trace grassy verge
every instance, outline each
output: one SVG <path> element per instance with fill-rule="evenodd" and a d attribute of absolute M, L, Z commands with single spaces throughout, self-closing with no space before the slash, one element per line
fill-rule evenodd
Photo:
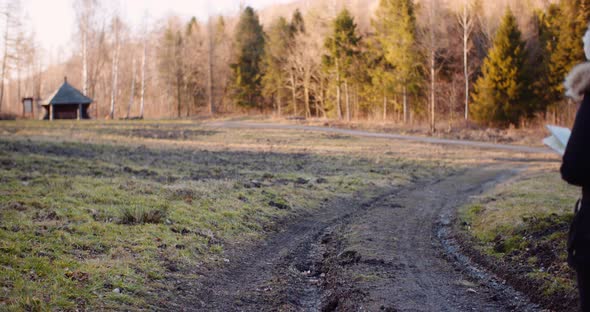
<path fill-rule="evenodd" d="M 498 187 L 469 205 L 462 208 L 460 215 L 461 228 L 468 236 L 473 246 L 483 257 L 484 264 L 491 266 L 499 275 L 508 280 L 518 288 L 532 296 L 534 300 L 559 311 L 575 309 L 576 303 L 575 277 L 573 272 L 568 266 L 566 248 L 569 224 L 573 216 L 572 212 L 575 201 L 580 195 L 579 189 L 566 185 L 560 178 L 557 168 L 552 168 L 528 173 L 517 180 Z"/>
<path fill-rule="evenodd" d="M 360 147 L 350 154 L 303 152 L 306 144 L 327 143 L 322 146 L 358 146 L 355 138 L 345 137 L 333 138 L 308 134 L 303 136 L 256 131 L 205 131 L 187 123 L 144 123 L 104 125 L 98 122 L 84 124 L 25 122 L 2 124 L 0 128 L 0 173 L 0 310 L 29 311 L 58 310 L 139 310 L 160 305 L 158 291 L 174 289 L 175 278 L 195 271 L 190 269 L 202 266 L 212 267 L 227 261 L 223 252 L 233 245 L 255 242 L 276 229 L 285 218 L 311 212 L 336 196 L 349 196 L 355 192 L 379 187 L 409 184 L 418 179 L 452 170 L 440 163 L 405 160 L 382 153 L 366 152 Z M 129 138 L 114 144 L 103 144 L 114 137 Z M 53 135 L 64 139 L 37 140 L 35 136 L 50 137 Z M 272 141 L 271 149 L 257 148 L 261 143 Z M 100 142 L 85 142 L 94 137 L 102 137 Z M 175 146 L 186 141 L 192 145 Z M 291 151 L 293 145 L 299 152 Z"/>

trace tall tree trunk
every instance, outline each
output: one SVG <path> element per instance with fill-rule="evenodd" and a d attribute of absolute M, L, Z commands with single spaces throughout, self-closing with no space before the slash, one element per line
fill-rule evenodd
<path fill-rule="evenodd" d="M 6 20 L 5 24 L 4 41 L 4 47 L 2 63 L 2 70 L 0 78 L 0 113 L 2 110 L 2 106 L 4 98 L 5 83 L 8 55 L 9 34 L 10 18 L 10 13 L 8 10 L 4 13 Z"/>
<path fill-rule="evenodd" d="M 21 101 L 22 100 L 21 95 L 21 66 L 20 59 L 21 55 L 17 55 L 16 59 L 17 63 L 16 64 L 17 82 L 17 101 Z M 23 106 L 23 118 L 24 116 L 24 104 Z"/>
<path fill-rule="evenodd" d="M 383 108 L 383 119 L 384 121 L 387 120 L 387 105 L 388 101 L 385 88 L 384 87 Z"/>
<path fill-rule="evenodd" d="M 464 71 L 465 91 L 465 100 L 464 104 L 465 108 L 464 110 L 465 114 L 464 118 L 466 122 L 469 120 L 469 101 L 470 89 L 469 64 L 468 60 L 469 54 L 469 40 L 473 27 L 473 16 L 470 10 L 469 4 L 469 0 L 464 0 L 463 9 L 461 16 L 460 14 L 459 22 L 462 28 L 463 32 L 463 67 Z"/>
<path fill-rule="evenodd" d="M 181 118 L 181 114 L 182 94 L 182 78 L 178 72 L 177 74 L 176 80 L 177 106 L 177 117 L 180 118 Z"/>
<path fill-rule="evenodd" d="M 430 73 L 431 77 L 430 104 L 430 130 L 433 134 L 436 130 L 435 120 L 436 102 L 436 70 L 435 65 L 436 67 L 435 53 L 434 48 L 431 52 Z"/>
<path fill-rule="evenodd" d="M 127 111 L 126 118 L 129 119 L 132 105 L 133 105 L 135 94 L 135 87 L 136 67 L 136 62 L 135 57 L 132 62 L 132 75 L 131 90 L 130 99 Z"/>
<path fill-rule="evenodd" d="M 306 113 L 306 118 L 310 118 L 311 116 L 310 98 L 309 90 L 310 78 L 309 73 L 306 73 L 305 75 L 304 88 L 304 98 Z"/>
<path fill-rule="evenodd" d="M 339 63 L 338 59 L 336 59 L 336 72 L 337 78 L 336 76 L 337 90 L 337 104 L 336 102 L 338 119 L 342 121 L 342 115 L 341 96 L 341 81 Z"/>
<path fill-rule="evenodd" d="M 321 100 L 320 105 L 321 105 L 320 109 L 322 114 L 322 118 L 326 118 L 326 95 L 325 83 L 324 79 L 320 79 L 320 86 Z"/>
<path fill-rule="evenodd" d="M 212 27 L 213 29 L 212 21 L 208 21 L 208 64 L 207 68 L 208 78 L 208 102 L 210 116 L 215 114 L 215 110 L 213 94 L 213 51 L 214 47 L 213 38 L 213 32 Z"/>
<path fill-rule="evenodd" d="M 346 79 L 344 82 L 345 91 L 345 95 L 346 113 L 346 118 L 347 122 L 350 122 L 351 120 L 351 113 L 350 96 L 349 92 L 348 83 Z"/>
<path fill-rule="evenodd" d="M 457 98 L 456 84 L 456 80 L 454 79 L 452 80 L 451 93 L 449 106 L 450 120 L 450 124 L 449 129 L 452 130 L 454 126 L 455 120 L 455 104 L 454 104 Z"/>
<path fill-rule="evenodd" d="M 82 75 L 83 91 L 84 95 L 88 96 L 88 38 L 86 26 L 83 31 L 82 54 Z"/>
<path fill-rule="evenodd" d="M 403 88 L 402 92 L 403 100 L 403 120 L 404 124 L 407 124 L 408 120 L 408 107 L 407 90 L 407 86 L 404 85 Z"/>
<path fill-rule="evenodd" d="M 146 70 L 147 48 L 147 40 L 144 40 L 144 44 L 142 60 L 142 74 L 141 81 L 142 79 L 141 85 L 142 83 L 141 92 L 140 111 L 139 118 L 143 120 L 144 114 L 144 105 L 146 86 Z"/>
<path fill-rule="evenodd" d="M 277 90 L 277 111 L 278 117 L 281 117 L 282 115 L 282 98 L 281 89 L 279 85 L 279 88 Z"/>
<path fill-rule="evenodd" d="M 337 93 L 337 104 L 336 102 L 337 110 L 337 116 L 339 120 L 342 120 L 342 114 L 341 97 L 341 87 L 339 83 L 338 82 L 336 91 Z"/>
<path fill-rule="evenodd" d="M 469 77 L 468 54 L 468 41 L 469 37 L 468 30 L 465 26 L 464 28 L 463 41 L 463 57 L 465 88 L 465 121 L 469 121 L 469 105 L 470 85 Z M 466 10 L 466 6 L 465 8 L 464 10 Z"/>
<path fill-rule="evenodd" d="M 297 116 L 299 112 L 298 109 L 296 95 L 296 85 L 294 71 L 291 67 L 290 72 L 290 78 L 292 86 L 292 102 L 294 111 L 294 115 Z"/>
<path fill-rule="evenodd" d="M 113 73 L 111 93 L 111 102 L 110 111 L 109 115 L 111 120 L 114 120 L 115 108 L 116 102 L 116 98 L 118 91 L 118 80 L 119 60 L 120 48 L 120 44 L 121 43 L 117 42 L 117 46 L 114 54 L 113 63 Z"/>
<path fill-rule="evenodd" d="M 431 0 L 430 9 L 430 28 L 429 32 L 430 38 L 430 130 L 433 134 L 436 130 L 436 65 L 436 61 L 438 46 L 435 30 L 439 26 L 437 22 L 438 18 L 437 19 L 438 4 L 436 0 Z"/>

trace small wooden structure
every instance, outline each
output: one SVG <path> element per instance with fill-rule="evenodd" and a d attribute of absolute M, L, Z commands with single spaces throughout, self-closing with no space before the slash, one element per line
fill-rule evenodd
<path fill-rule="evenodd" d="M 45 109 L 45 113 L 44 120 L 65 119 L 75 119 L 79 120 L 84 119 L 89 119 L 88 109 L 93 100 L 84 95 L 84 94 L 72 86 L 67 82 L 67 78 L 64 78 L 64 84 L 41 104 Z"/>
<path fill-rule="evenodd" d="M 26 98 L 22 98 L 23 109 L 22 113 L 22 117 L 24 118 L 28 115 L 30 115 L 32 119 L 33 117 L 34 119 L 34 98 L 30 97 L 24 97 Z"/>

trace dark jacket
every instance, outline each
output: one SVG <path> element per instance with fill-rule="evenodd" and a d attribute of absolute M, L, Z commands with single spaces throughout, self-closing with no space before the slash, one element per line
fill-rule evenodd
<path fill-rule="evenodd" d="M 575 121 L 570 139 L 566 148 L 561 169 L 562 178 L 569 183 L 583 188 L 584 194 L 590 193 L 590 93 L 586 92 Z"/>

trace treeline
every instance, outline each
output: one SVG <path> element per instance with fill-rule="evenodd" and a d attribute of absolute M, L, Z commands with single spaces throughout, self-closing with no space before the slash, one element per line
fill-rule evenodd
<path fill-rule="evenodd" d="M 20 58 L 16 51 L 8 58 L 2 90 L 19 90 L 19 96 L 0 94 L 5 104 L 0 109 L 19 107 L 17 99 L 26 94 L 42 97 L 48 94 L 63 81 L 63 76 L 96 100 L 91 115 L 96 118 L 120 118 L 134 116 L 153 118 L 188 117 L 213 114 L 254 112 L 282 116 L 322 117 L 345 120 L 369 119 L 404 123 L 427 122 L 434 131 L 438 123 L 475 121 L 483 125 L 501 127 L 526 125 L 536 118 L 555 123 L 569 123 L 576 106 L 563 97 L 562 81 L 571 67 L 585 60 L 581 39 L 590 20 L 590 0 L 560 0 L 533 10 L 517 3 L 507 7 L 502 16 L 489 16 L 482 0 L 466 0 L 452 6 L 435 0 L 380 0 L 369 21 L 359 21 L 353 8 L 349 11 L 345 5 L 337 10 L 307 9 L 283 17 L 278 16 L 263 26 L 256 11 L 249 7 L 243 8 L 238 18 L 214 17 L 203 23 L 193 18 L 186 22 L 174 16 L 156 23 L 146 20 L 141 28 L 133 30 L 114 9 L 106 10 L 98 0 L 75 0 L 78 30 L 75 39 L 75 53 L 65 61 L 53 60 L 41 70 L 34 57 Z M 24 78 L 16 75 L 23 68 L 30 68 Z M 7 40 L 4 45 L 18 47 L 15 40 Z M 16 27 L 7 27 L 6 34 L 16 33 Z"/>
<path fill-rule="evenodd" d="M 471 0 L 454 12 L 438 4 L 436 0 L 422 1 L 417 5 L 411 0 L 381 0 L 372 20 L 370 32 L 360 32 L 351 13 L 345 8 L 330 23 L 329 32 L 322 38 L 314 38 L 315 33 L 306 31 L 306 24 L 298 10 L 289 21 L 280 16 L 264 32 L 252 8 L 246 8 L 242 14 L 236 34 L 235 47 L 238 57 L 233 60 L 230 93 L 236 104 L 246 107 L 255 107 L 281 115 L 288 114 L 310 117 L 325 117 L 349 120 L 360 118 L 378 118 L 402 122 L 427 121 L 434 132 L 438 119 L 472 119 L 483 125 L 501 127 L 525 125 L 535 117 L 551 118 L 571 119 L 564 108 L 571 105 L 564 99 L 562 81 L 572 67 L 585 59 L 581 39 L 590 20 L 590 9 L 584 0 L 563 0 L 531 13 L 525 25 L 529 32 L 525 39 L 512 9 L 508 6 L 492 36 L 484 23 L 481 2 Z"/>

